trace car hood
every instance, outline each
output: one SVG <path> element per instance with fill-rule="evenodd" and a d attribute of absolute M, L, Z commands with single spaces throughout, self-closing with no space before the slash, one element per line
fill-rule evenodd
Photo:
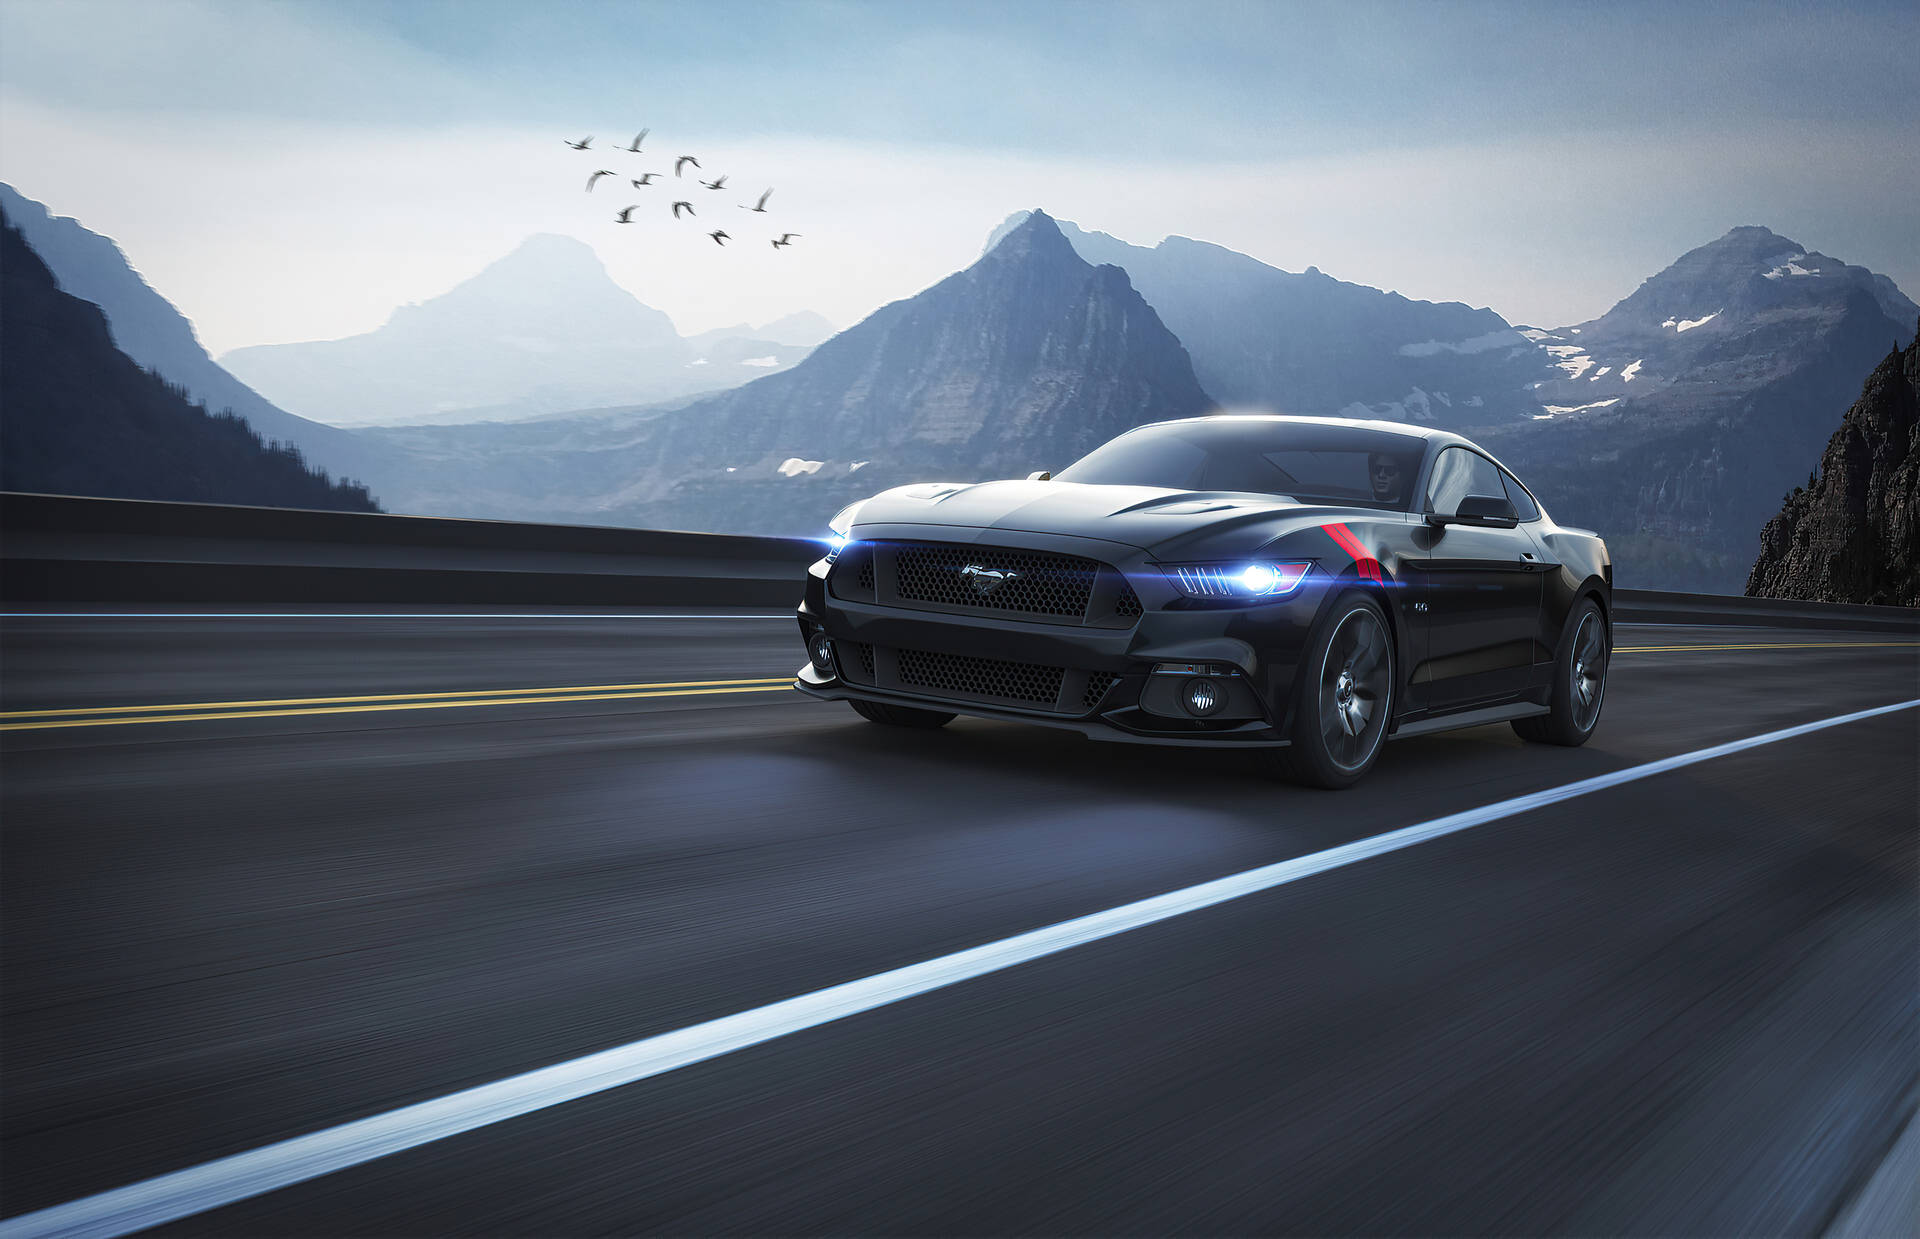
<path fill-rule="evenodd" d="M 1199 492 L 1146 487 L 1083 484 L 1052 481 L 997 481 L 977 484 L 925 483 L 888 490 L 862 503 L 855 517 L 856 526 L 911 525 L 977 530 L 1002 530 L 1092 538 L 1134 546 L 1166 561 L 1255 554 L 1287 534 L 1341 520 L 1395 515 L 1371 509 L 1304 504 L 1282 497 L 1234 492 Z M 929 528 L 928 538 L 940 537 Z"/>

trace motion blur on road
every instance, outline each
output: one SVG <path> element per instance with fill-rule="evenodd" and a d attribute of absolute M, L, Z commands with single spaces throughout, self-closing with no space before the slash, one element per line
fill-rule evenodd
<path fill-rule="evenodd" d="M 1277 861 L 1674 755 L 1920 696 L 1920 645 L 1910 636 L 1771 628 L 1622 627 L 1599 733 L 1581 750 L 1524 745 L 1503 725 L 1390 744 L 1369 782 L 1340 794 L 1282 784 L 1264 755 L 1097 744 L 1065 732 L 964 720 L 937 734 L 884 730 L 785 687 L 803 657 L 791 619 L 758 613 L 637 617 L 585 613 L 541 618 L 367 615 L 12 617 L 0 621 L 1 1160 L 7 1218 Z M 1915 846 L 1920 710 L 1905 709 L 1756 747 L 1485 824 L 178 1220 L 190 1234 L 689 1233 L 1819 1233 L 1874 1180 L 1915 1107 L 1920 1038 Z"/>

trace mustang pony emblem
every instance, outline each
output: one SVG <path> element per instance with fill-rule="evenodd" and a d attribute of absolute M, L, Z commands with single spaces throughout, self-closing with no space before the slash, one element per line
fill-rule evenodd
<path fill-rule="evenodd" d="M 990 569 L 978 564 L 969 564 L 959 571 L 960 577 L 970 585 L 977 594 L 990 595 L 1006 583 L 1016 580 L 1021 575 L 1018 571 Z"/>

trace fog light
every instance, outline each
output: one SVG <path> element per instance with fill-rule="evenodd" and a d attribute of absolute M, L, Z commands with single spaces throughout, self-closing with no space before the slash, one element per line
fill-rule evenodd
<path fill-rule="evenodd" d="M 831 640 L 825 632 L 816 632 L 809 641 L 808 652 L 810 660 L 816 670 L 827 675 L 834 675 L 834 666 Z"/>
<path fill-rule="evenodd" d="M 1212 679 L 1197 677 L 1184 682 L 1181 689 L 1181 699 L 1184 707 L 1190 714 L 1201 717 L 1213 715 L 1225 708 L 1227 699 L 1225 687 Z"/>

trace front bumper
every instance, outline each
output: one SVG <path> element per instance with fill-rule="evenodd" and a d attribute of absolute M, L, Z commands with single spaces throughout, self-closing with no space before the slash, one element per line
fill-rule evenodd
<path fill-rule="evenodd" d="M 1325 578 L 1312 579 L 1294 595 L 1274 602 L 1230 607 L 1183 609 L 1184 598 L 1142 552 L 1088 539 L 995 532 L 994 544 L 1098 559 L 1123 575 L 1139 599 L 1141 614 L 1129 623 L 1082 625 L 887 604 L 838 596 L 828 583 L 833 566 L 823 559 L 811 566 L 798 620 L 803 643 L 819 630 L 835 642 L 836 664 L 831 673 L 804 665 L 794 687 L 824 701 L 857 699 L 1067 729 L 1101 740 L 1213 747 L 1283 746 L 1295 669 L 1326 594 Z M 950 665 L 1032 668 L 1057 673 L 1059 690 L 1053 700 L 1026 701 L 909 681 L 909 658 L 922 666 L 931 657 Z M 1154 670 L 1169 664 L 1212 666 L 1231 703 L 1219 718 L 1190 717 L 1177 711 L 1167 672 Z"/>

